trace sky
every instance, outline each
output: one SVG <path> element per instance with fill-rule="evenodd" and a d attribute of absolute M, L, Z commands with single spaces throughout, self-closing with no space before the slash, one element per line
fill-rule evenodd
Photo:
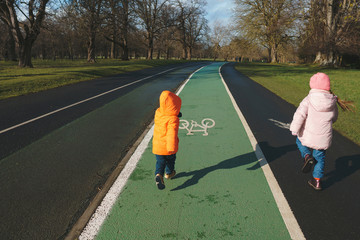
<path fill-rule="evenodd" d="M 224 23 L 230 23 L 231 21 L 231 17 L 233 14 L 233 10 L 232 10 L 235 6 L 234 0 L 207 0 L 207 4 L 205 8 L 207 12 L 206 18 L 207 18 L 209 25 L 210 28 L 212 28 L 217 19 L 219 21 L 224 25 L 227 25 Z"/>

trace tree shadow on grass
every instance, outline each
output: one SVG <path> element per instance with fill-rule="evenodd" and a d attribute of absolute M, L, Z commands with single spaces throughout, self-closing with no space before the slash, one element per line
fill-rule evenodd
<path fill-rule="evenodd" d="M 248 170 L 254 170 L 260 167 L 255 154 L 256 153 L 252 152 L 250 153 L 249 153 L 232 158 L 223 161 L 215 165 L 211 166 L 198 170 L 187 172 L 181 172 L 176 175 L 173 179 L 192 176 L 191 178 L 186 181 L 181 185 L 171 190 L 172 191 L 180 190 L 194 185 L 198 183 L 200 179 L 204 177 L 208 174 L 217 170 L 226 169 L 231 169 L 244 165 L 256 162 L 256 164 Z"/>
<path fill-rule="evenodd" d="M 336 183 L 342 181 L 342 180 L 358 171 L 360 168 L 360 155 L 353 155 L 351 156 L 346 156 L 338 158 L 335 162 L 335 170 L 325 174 L 325 178 L 326 177 L 323 181 L 323 188 L 327 188 Z"/>

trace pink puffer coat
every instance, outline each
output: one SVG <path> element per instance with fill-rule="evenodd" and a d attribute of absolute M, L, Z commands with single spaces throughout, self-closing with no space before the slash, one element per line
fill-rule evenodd
<path fill-rule="evenodd" d="M 336 96 L 325 90 L 311 89 L 309 93 L 300 104 L 293 117 L 293 120 L 290 126 L 290 130 L 295 136 L 296 134 L 303 145 L 313 149 L 324 150 L 330 146 L 332 141 L 332 124 L 337 120 L 338 114 L 338 110 L 336 104 L 337 100 Z"/>

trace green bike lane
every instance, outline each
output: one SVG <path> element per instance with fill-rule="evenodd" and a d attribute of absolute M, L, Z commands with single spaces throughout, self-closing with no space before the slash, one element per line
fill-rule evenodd
<path fill-rule="evenodd" d="M 182 128 L 187 127 L 188 129 L 179 129 L 179 147 L 175 168 L 178 174 L 171 180 L 164 179 L 166 187 L 163 191 L 157 189 L 154 178 L 155 158 L 152 152 L 151 129 L 148 133 L 137 163 L 127 163 L 133 166 L 134 171 L 125 169 L 130 177 L 121 177 L 117 181 L 121 186 L 113 186 L 118 193 L 113 193 L 112 200 L 104 200 L 102 205 L 106 205 L 106 201 L 111 202 L 108 210 L 98 209 L 80 236 L 80 239 L 264 239 L 304 239 L 290 210 L 279 210 L 286 204 L 276 199 L 277 189 L 271 188 L 261 166 L 266 167 L 266 160 L 259 161 L 259 154 L 249 138 L 247 130 L 244 126 L 238 111 L 234 106 L 219 73 L 222 63 L 215 63 L 201 69 L 192 75 L 179 94 L 182 99 L 182 106 L 181 111 L 183 115 L 180 124 Z M 200 131 L 188 134 L 193 120 L 200 125 L 203 119 L 211 119 L 216 123 L 212 128 L 206 128 L 207 135 Z M 192 130 L 205 130 L 196 125 Z M 184 119 L 188 122 L 188 126 L 184 125 Z"/>

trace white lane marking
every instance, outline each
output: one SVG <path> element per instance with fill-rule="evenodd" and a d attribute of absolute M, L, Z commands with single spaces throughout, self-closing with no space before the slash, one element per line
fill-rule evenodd
<path fill-rule="evenodd" d="M 145 80 L 150 78 L 164 73 L 172 70 L 176 68 L 172 68 L 167 70 L 166 70 L 151 76 L 146 77 L 124 85 L 113 89 L 102 93 L 92 97 L 86 99 L 75 103 L 64 107 L 45 114 L 34 118 L 24 122 L 2 130 L 1 129 L 0 134 L 1 134 L 11 130 L 27 124 L 43 118 L 51 115 L 64 110 L 75 106 L 80 104 L 94 99 L 110 93 L 129 86 Z"/>
<path fill-rule="evenodd" d="M 120 194 L 123 188 L 126 184 L 130 176 L 136 167 L 137 164 L 148 145 L 152 137 L 153 133 L 154 125 L 152 125 L 151 129 L 150 129 L 133 154 L 111 187 L 108 192 L 103 199 L 101 203 L 97 208 L 79 237 L 80 240 L 90 240 L 95 239 L 100 229 Z M 180 93 L 193 75 L 204 67 L 201 67 L 191 74 L 189 77 L 179 89 L 176 94 L 179 95 Z"/>
<path fill-rule="evenodd" d="M 285 129 L 290 129 L 290 123 L 284 123 L 280 121 L 272 119 L 267 119 L 270 121 L 274 122 L 275 126 Z"/>
<path fill-rule="evenodd" d="M 265 176 L 267 180 L 276 202 L 283 219 L 291 237 L 291 239 L 300 240 L 305 240 L 303 233 L 294 215 L 279 185 L 270 168 L 268 163 L 253 134 L 244 116 L 240 110 L 221 74 L 222 65 L 219 69 L 219 74 L 227 91 L 230 98 L 237 113 L 245 129 L 254 150 Z"/>

